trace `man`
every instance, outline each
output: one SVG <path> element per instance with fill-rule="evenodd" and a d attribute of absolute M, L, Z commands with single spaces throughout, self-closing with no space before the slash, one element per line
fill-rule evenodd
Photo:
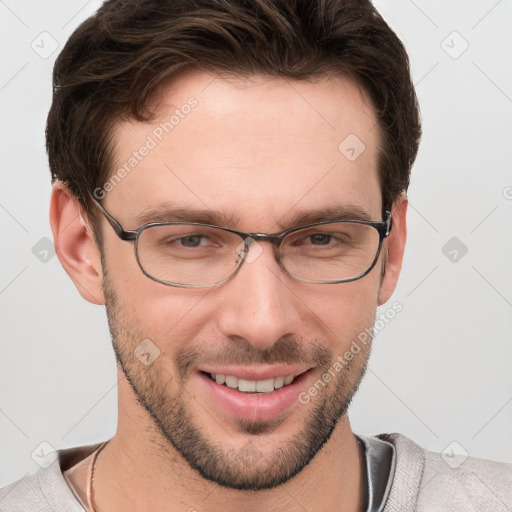
<path fill-rule="evenodd" d="M 347 410 L 367 367 L 377 306 L 389 301 L 399 277 L 406 237 L 407 186 L 420 135 L 419 117 L 405 49 L 368 1 L 186 0 L 185 1 L 108 1 L 72 35 L 55 64 L 53 102 L 47 124 L 47 146 L 54 183 L 50 216 L 58 258 L 85 300 L 106 306 L 118 366 L 119 419 L 116 435 L 102 444 L 60 451 L 56 462 L 1 491 L 0 510 L 130 511 L 305 510 L 349 511 L 508 510 L 512 505 L 512 469 L 509 465 L 468 458 L 455 469 L 400 434 L 365 437 L 352 433 Z"/>

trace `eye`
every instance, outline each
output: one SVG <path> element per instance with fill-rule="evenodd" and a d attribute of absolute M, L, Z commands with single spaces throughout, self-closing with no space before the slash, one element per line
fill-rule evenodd
<path fill-rule="evenodd" d="M 171 251 L 201 251 L 216 248 L 223 246 L 222 233 L 218 234 L 207 230 L 196 230 L 188 228 L 185 226 L 158 226 L 147 230 L 143 232 L 144 238 L 138 242 L 146 246 L 151 246 L 158 250 Z"/>
<path fill-rule="evenodd" d="M 321 248 L 327 248 L 331 249 L 336 247 L 342 247 L 346 242 L 349 237 L 344 233 L 338 232 L 309 231 L 309 232 L 298 234 L 293 239 L 292 244 L 297 247 L 310 248 L 316 247 Z"/>
<path fill-rule="evenodd" d="M 202 235 L 198 235 L 189 235 L 167 241 L 170 243 L 175 243 L 184 247 L 191 247 L 191 248 L 203 246 L 208 245 L 207 241 L 208 239 Z"/>
<path fill-rule="evenodd" d="M 318 233 L 310 235 L 306 238 L 306 240 L 310 239 L 309 240 L 312 245 L 327 245 L 331 242 L 332 238 L 332 235 L 324 233 Z"/>
<path fill-rule="evenodd" d="M 283 251 L 292 251 L 299 256 L 304 257 L 319 257 L 326 258 L 339 256 L 354 247 L 355 242 L 354 237 L 354 230 L 345 224 L 339 223 L 332 223 L 296 231 L 288 236 L 283 247 Z"/>

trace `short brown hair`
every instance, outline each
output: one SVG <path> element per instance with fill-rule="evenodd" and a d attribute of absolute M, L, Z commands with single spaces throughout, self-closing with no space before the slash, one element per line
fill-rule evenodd
<path fill-rule="evenodd" d="M 401 42 L 368 0 L 107 0 L 96 13 L 81 24 L 70 37 L 55 63 L 53 78 L 53 102 L 48 116 L 46 133 L 49 161 L 53 180 L 58 179 L 68 186 L 94 222 L 95 216 L 90 197 L 94 190 L 106 181 L 113 171 L 111 130 L 119 119 L 151 120 L 150 101 L 159 87 L 187 68 L 240 75 L 258 74 L 304 80 L 337 73 L 353 78 L 371 97 L 380 128 L 381 145 L 378 163 L 384 209 L 389 209 L 400 194 L 408 188 L 411 167 L 416 156 L 421 130 L 417 100 L 410 75 L 408 56 Z"/>

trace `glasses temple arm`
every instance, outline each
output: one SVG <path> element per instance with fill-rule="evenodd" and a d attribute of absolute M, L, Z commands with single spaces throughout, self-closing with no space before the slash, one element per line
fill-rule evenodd
<path fill-rule="evenodd" d="M 105 217 L 117 235 L 120 239 L 129 241 L 137 239 L 137 233 L 134 231 L 126 231 L 118 221 L 97 201 L 93 197 L 91 199 L 95 205 L 101 212 Z"/>

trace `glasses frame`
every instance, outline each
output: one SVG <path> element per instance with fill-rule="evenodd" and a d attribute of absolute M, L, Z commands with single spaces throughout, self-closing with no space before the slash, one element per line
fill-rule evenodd
<path fill-rule="evenodd" d="M 251 243 L 255 241 L 272 243 L 276 261 L 284 272 L 293 279 L 306 283 L 319 284 L 337 284 L 354 281 L 362 278 L 371 272 L 379 258 L 384 240 L 389 236 L 392 226 L 392 211 L 385 212 L 385 221 L 369 221 L 340 219 L 329 220 L 301 226 L 294 227 L 277 234 L 255 233 L 242 232 L 225 227 L 207 224 L 190 222 L 154 222 L 146 224 L 134 230 L 125 230 L 119 221 L 115 218 L 95 199 L 90 197 L 94 204 L 100 210 L 119 238 L 124 241 L 133 242 L 137 262 L 144 275 L 156 282 L 169 286 L 184 288 L 205 288 L 219 286 L 233 278 L 239 271 L 246 257 L 241 257 L 235 269 L 225 278 L 215 283 L 206 285 L 190 285 L 165 281 L 149 274 L 141 264 L 138 253 L 138 241 L 142 232 L 153 227 L 175 225 L 187 225 L 219 229 L 236 235 L 240 237 L 244 245 L 243 253 L 247 253 Z M 284 238 L 290 234 L 301 230 L 334 223 L 345 223 L 366 225 L 375 229 L 379 235 L 379 244 L 374 259 L 367 270 L 354 277 L 337 280 L 308 280 L 291 274 L 283 264 L 280 257 L 279 248 Z"/>

